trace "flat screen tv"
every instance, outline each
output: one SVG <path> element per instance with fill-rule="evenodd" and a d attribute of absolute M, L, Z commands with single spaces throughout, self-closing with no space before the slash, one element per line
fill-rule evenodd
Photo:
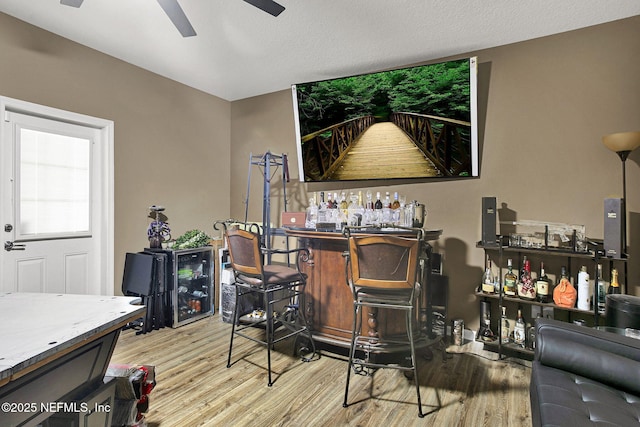
<path fill-rule="evenodd" d="M 386 179 L 456 179 L 478 176 L 477 89 L 477 57 L 463 59 L 320 81 L 292 85 L 300 181 L 308 182 L 352 181 Z"/>

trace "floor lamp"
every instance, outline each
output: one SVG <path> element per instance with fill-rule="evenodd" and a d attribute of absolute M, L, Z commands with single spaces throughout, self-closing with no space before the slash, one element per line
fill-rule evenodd
<path fill-rule="evenodd" d="M 626 170 L 625 166 L 626 160 L 631 152 L 640 147 L 640 131 L 635 132 L 624 132 L 607 135 L 603 137 L 603 144 L 609 149 L 617 153 L 621 160 L 622 164 L 623 195 L 622 202 L 623 206 L 622 207 L 623 218 L 622 225 L 622 248 L 626 257 L 627 251 L 627 225 L 626 182 Z"/>

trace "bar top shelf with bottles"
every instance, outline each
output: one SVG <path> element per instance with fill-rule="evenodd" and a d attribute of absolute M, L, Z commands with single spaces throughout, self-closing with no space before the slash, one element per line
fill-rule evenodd
<path fill-rule="evenodd" d="M 405 227 L 415 227 L 419 228 L 424 225 L 426 217 L 426 210 L 424 205 L 415 201 L 407 203 L 406 197 L 394 191 L 392 198 L 388 190 L 383 198 L 380 191 L 376 192 L 375 197 L 371 190 L 367 190 L 365 196 L 361 190 L 356 193 L 350 192 L 348 196 L 345 191 L 338 193 L 327 192 L 325 197 L 325 192 L 316 193 L 310 198 L 306 213 L 305 229 L 309 230 L 328 231 L 339 231 L 345 226 L 378 227 L 382 225 Z"/>

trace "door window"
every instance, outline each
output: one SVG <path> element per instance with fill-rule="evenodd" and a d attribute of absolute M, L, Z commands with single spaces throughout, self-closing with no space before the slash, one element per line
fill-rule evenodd
<path fill-rule="evenodd" d="M 87 236 L 91 235 L 91 184 L 90 180 L 91 150 L 91 139 L 77 137 L 22 127 L 19 130 L 18 142 L 18 200 L 17 213 L 18 234 L 16 238 L 22 240 Z"/>

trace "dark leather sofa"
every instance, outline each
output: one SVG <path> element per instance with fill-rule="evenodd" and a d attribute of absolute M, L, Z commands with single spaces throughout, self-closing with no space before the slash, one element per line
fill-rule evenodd
<path fill-rule="evenodd" d="M 530 396 L 533 426 L 585 426 L 589 425 L 606 426 L 640 426 L 640 340 L 595 329 L 550 319 L 537 319 L 536 324 L 536 345 L 530 384 Z"/>

